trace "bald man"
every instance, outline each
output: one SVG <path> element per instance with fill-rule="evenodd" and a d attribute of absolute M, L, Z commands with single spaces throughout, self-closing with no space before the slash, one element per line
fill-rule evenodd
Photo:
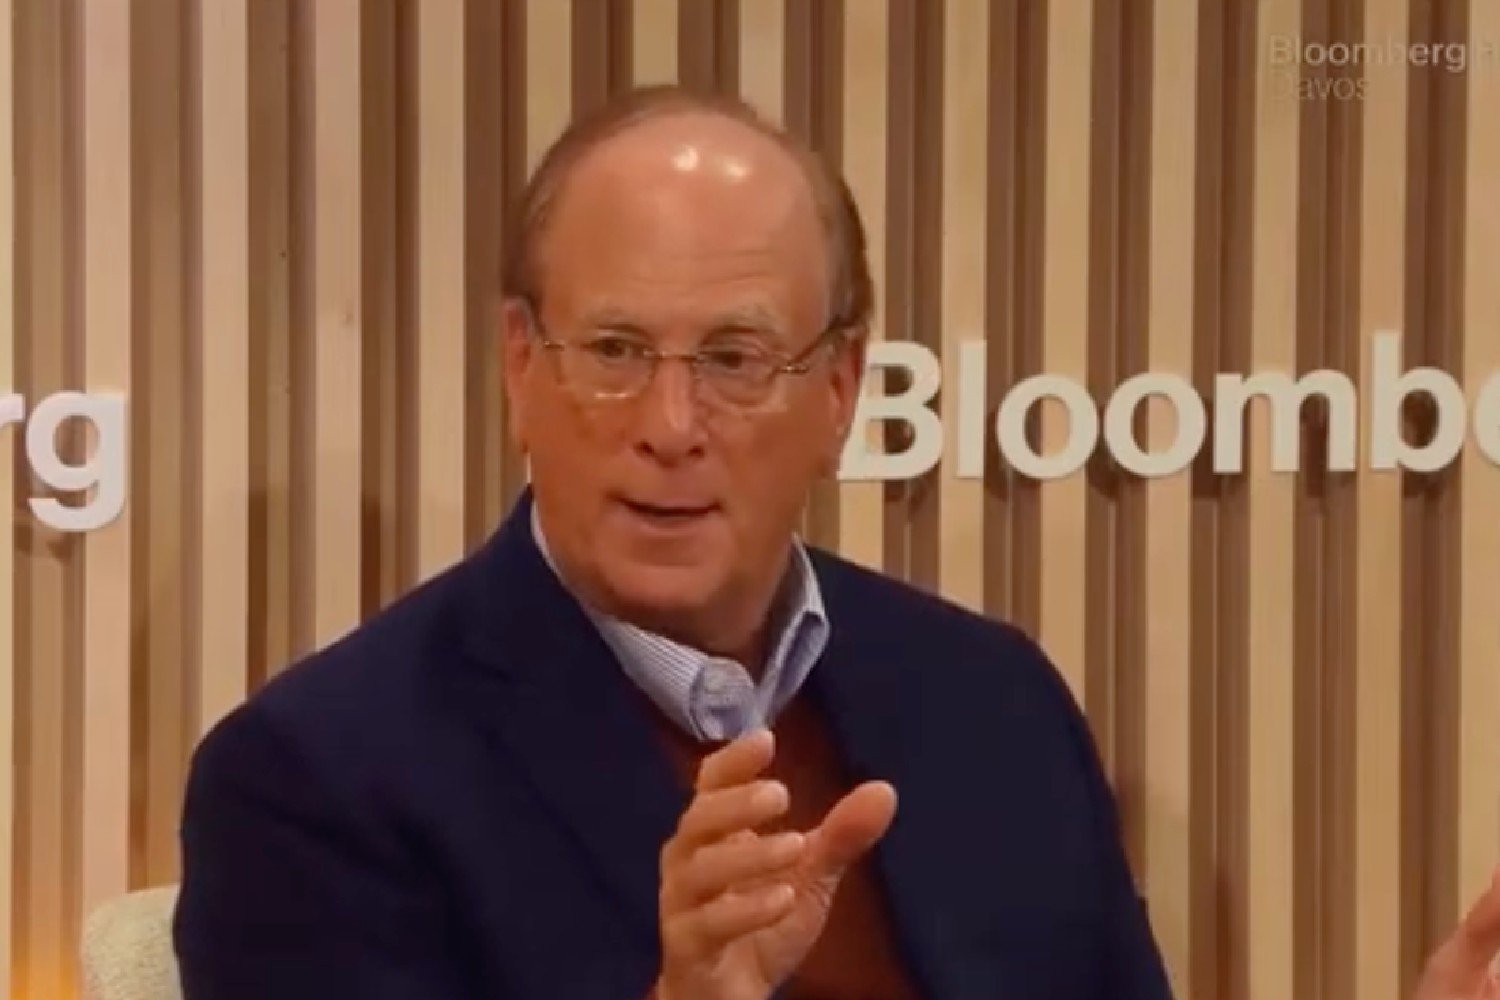
<path fill-rule="evenodd" d="M 285 671 L 213 731 L 196 753 L 183 825 L 185 875 L 175 931 L 187 998 L 655 1000 L 1166 1000 L 1170 988 L 1119 842 L 1114 801 L 1078 708 L 1044 654 L 1017 631 L 801 543 L 796 529 L 813 484 L 834 474 L 858 396 L 874 299 L 860 222 L 846 187 L 809 152 L 739 103 L 659 87 L 633 93 L 573 126 L 549 151 L 524 194 L 509 248 L 500 331 L 511 430 L 529 461 L 530 484 L 486 546 L 328 648 Z M 1500 928 L 1500 894 L 1492 893 L 1433 965 L 1422 1000 L 1474 1000 Z"/>

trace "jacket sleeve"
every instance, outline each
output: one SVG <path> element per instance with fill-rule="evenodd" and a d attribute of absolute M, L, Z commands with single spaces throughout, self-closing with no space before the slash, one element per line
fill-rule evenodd
<path fill-rule="evenodd" d="M 274 730 L 263 710 L 252 701 L 227 717 L 198 747 L 190 772 L 182 822 L 183 878 L 173 932 L 185 1000 L 325 1000 L 332 997 L 359 997 L 368 1000 L 468 1000 L 453 953 L 437 886 L 403 856 L 392 831 L 380 827 L 370 808 L 356 806 L 354 794 L 327 779 Z"/>

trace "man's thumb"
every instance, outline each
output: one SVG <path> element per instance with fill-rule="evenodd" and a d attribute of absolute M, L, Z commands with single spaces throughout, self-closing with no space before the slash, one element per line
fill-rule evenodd
<path fill-rule="evenodd" d="M 1500 948 L 1500 869 L 1497 869 L 1486 891 L 1468 912 L 1463 921 L 1458 938 L 1461 947 L 1475 962 L 1487 966 Z"/>
<path fill-rule="evenodd" d="M 894 788 L 885 781 L 869 781 L 850 792 L 831 808 L 820 826 L 812 833 L 812 868 L 821 876 L 837 876 L 873 846 L 888 829 L 895 815 L 897 800 Z"/>

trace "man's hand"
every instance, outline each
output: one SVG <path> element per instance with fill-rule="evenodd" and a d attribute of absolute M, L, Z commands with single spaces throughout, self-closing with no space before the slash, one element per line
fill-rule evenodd
<path fill-rule="evenodd" d="M 1492 964 L 1500 947 L 1500 870 L 1497 870 L 1489 888 L 1474 905 L 1456 931 L 1430 958 L 1414 1000 L 1500 1000 L 1500 979 L 1492 970 Z"/>
<path fill-rule="evenodd" d="M 883 835 L 893 819 L 896 806 L 895 790 L 885 782 L 865 782 L 834 805 L 816 830 L 763 835 L 754 829 L 780 816 L 789 807 L 788 790 L 780 782 L 756 780 L 771 762 L 775 746 L 771 732 L 762 729 L 744 736 L 703 759 L 693 799 L 661 854 L 660 929 L 664 962 L 654 995 L 657 1000 L 763 1000 L 796 970 L 820 934 L 842 874 Z"/>

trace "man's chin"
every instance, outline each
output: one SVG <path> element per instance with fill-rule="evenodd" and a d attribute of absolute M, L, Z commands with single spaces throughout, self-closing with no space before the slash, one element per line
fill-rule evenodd
<path fill-rule="evenodd" d="M 703 614 L 720 588 L 719 576 L 701 565 L 635 565 L 618 568 L 609 575 L 609 589 L 613 598 L 631 618 L 649 622 L 690 619 Z"/>

